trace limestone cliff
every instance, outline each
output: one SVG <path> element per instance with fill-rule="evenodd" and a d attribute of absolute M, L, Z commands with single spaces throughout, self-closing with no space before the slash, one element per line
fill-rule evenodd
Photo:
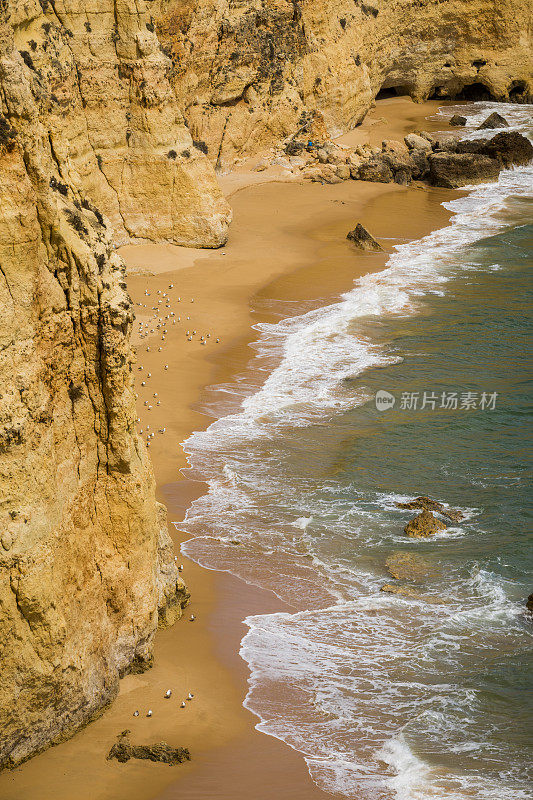
<path fill-rule="evenodd" d="M 175 567 L 164 510 L 155 500 L 153 473 L 143 444 L 135 433 L 135 410 L 130 333 L 133 313 L 124 278 L 124 265 L 114 251 L 116 238 L 147 236 L 214 246 L 224 240 L 228 214 L 207 159 L 192 147 L 190 138 L 173 106 L 162 57 L 137 5 L 96 0 L 90 4 L 1 0 L 0 11 L 0 767 L 16 763 L 83 726 L 116 695 L 120 674 L 149 665 L 156 625 L 173 623 L 189 597 Z M 169 160 L 165 151 L 172 144 L 179 153 Z"/>
<path fill-rule="evenodd" d="M 312 136 L 336 135 L 361 122 L 379 91 L 411 95 L 416 101 L 430 97 L 472 99 L 526 99 L 532 95 L 532 6 L 530 0 L 334 0 L 162 0 L 156 31 L 173 63 L 171 80 L 194 138 L 206 142 L 213 163 L 230 163 L 237 155 L 253 153 L 275 144 L 304 127 Z"/>
<path fill-rule="evenodd" d="M 172 62 L 162 53 L 150 16 L 151 2 L 122 0 L 2 0 L 12 31 L 17 76 L 6 76 L 7 82 L 22 78 L 31 90 L 45 134 L 54 177 L 85 196 L 106 214 L 115 231 L 115 243 L 135 239 L 167 240 L 191 246 L 215 247 L 225 243 L 230 212 L 204 154 L 195 147 L 179 111 L 167 76 Z"/>

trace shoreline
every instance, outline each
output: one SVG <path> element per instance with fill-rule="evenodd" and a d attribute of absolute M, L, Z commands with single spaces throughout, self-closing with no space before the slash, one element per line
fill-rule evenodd
<path fill-rule="evenodd" d="M 439 204 L 457 195 L 449 190 L 355 182 L 327 186 L 268 178 L 263 172 L 260 181 L 232 189 L 235 217 L 227 248 L 199 253 L 166 245 L 141 245 L 121 248 L 129 268 L 128 286 L 135 303 L 141 302 L 147 285 L 152 294 L 174 284 L 172 307 L 177 314 L 176 294 L 182 296 L 181 309 L 193 309 L 189 297 L 196 299 L 191 324 L 212 334 L 208 347 L 187 340 L 180 325 L 170 332 L 161 356 L 155 347 L 148 357 L 136 329 L 132 341 L 138 345 L 138 363 L 155 374 L 150 388 L 156 389 L 162 406 L 153 413 L 152 427 L 167 426 L 165 438 L 156 437 L 151 447 L 158 497 L 167 505 L 169 523 L 180 520 L 192 500 L 205 490 L 205 483 L 188 479 L 186 458 L 179 445 L 192 431 L 206 427 L 213 419 L 200 409 L 211 386 L 229 382 L 250 365 L 255 331 L 250 326 L 269 316 L 252 310 L 251 303 L 272 299 L 325 305 L 351 287 L 356 276 L 382 269 L 390 253 L 360 254 L 345 241 L 346 232 L 360 220 L 376 238 L 395 242 L 416 239 L 445 224 L 450 215 Z M 246 630 L 241 621 L 246 615 L 282 610 L 285 606 L 270 592 L 250 586 L 234 576 L 205 569 L 182 556 L 192 601 L 181 622 L 157 634 L 154 666 L 148 673 L 124 677 L 117 700 L 102 716 L 69 741 L 50 749 L 0 779 L 0 792 L 9 800 L 34 796 L 38 785 L 40 800 L 70 798 L 129 798 L 133 800 L 184 798 L 283 798 L 306 799 L 334 797 L 315 787 L 302 756 L 280 741 L 254 730 L 258 719 L 241 705 L 246 693 L 247 666 L 238 655 L 238 644 Z M 119 731 L 129 726 L 134 743 L 151 743 L 165 739 L 172 745 L 190 747 L 193 761 L 174 770 L 160 764 L 133 761 L 123 765 L 104 760 Z M 397 110 L 404 103 L 423 125 L 429 104 L 418 106 L 402 99 L 382 102 Z M 180 714 L 179 700 L 189 690 L 196 695 Z M 170 525 L 177 551 L 184 537 Z M 161 699 L 168 685 L 173 689 L 173 701 Z M 143 713 L 145 706 L 155 710 L 149 721 Z M 132 708 L 141 709 L 140 718 L 132 719 Z M 191 612 L 198 616 L 194 625 L 187 621 Z M 388 133 L 386 138 L 401 138 L 401 134 Z"/>

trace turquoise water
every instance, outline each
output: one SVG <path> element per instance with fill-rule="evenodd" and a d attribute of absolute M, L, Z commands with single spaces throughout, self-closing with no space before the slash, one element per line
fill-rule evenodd
<path fill-rule="evenodd" d="M 522 613 L 531 587 L 531 474 L 530 371 L 533 234 L 531 219 L 533 170 L 529 167 L 504 172 L 496 185 L 478 187 L 449 206 L 455 214 L 449 227 L 398 249 L 383 273 L 362 278 L 338 303 L 259 328 L 259 364 L 270 372 L 263 387 L 249 387 L 238 408 L 186 442 L 192 465 L 210 484 L 210 492 L 193 504 L 186 523 L 196 538 L 185 545 L 188 554 L 210 567 L 230 570 L 250 582 L 270 588 L 293 607 L 293 612 L 250 617 L 241 652 L 252 670 L 246 705 L 260 717 L 259 728 L 301 750 L 318 785 L 336 795 L 365 800 L 444 798 L 522 799 L 532 797 L 532 622 Z M 414 512 L 398 510 L 396 502 L 424 493 L 463 511 L 466 519 L 428 540 L 409 540 L 401 531 Z M 417 581 L 392 579 L 386 561 L 399 553 L 412 555 L 422 568 Z M 520 131 L 531 132 L 531 107 L 498 107 Z M 469 107 L 470 131 L 493 106 L 485 102 Z M 397 398 L 393 409 L 378 411 L 374 399 L 380 389 Z M 380 591 L 385 583 L 409 591 L 407 596 Z M 405 397 L 419 396 L 417 409 L 403 408 Z M 440 409 L 442 394 L 453 406 Z"/>

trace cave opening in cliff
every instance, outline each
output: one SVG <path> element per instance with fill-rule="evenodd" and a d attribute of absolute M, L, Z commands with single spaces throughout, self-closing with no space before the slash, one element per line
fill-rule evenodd
<path fill-rule="evenodd" d="M 523 102 L 527 101 L 528 92 L 527 91 L 527 86 L 525 81 L 516 80 L 512 82 L 512 83 L 508 93 L 509 98 L 511 102 L 523 101 Z"/>
<path fill-rule="evenodd" d="M 467 101 L 483 101 L 494 100 L 498 99 L 494 96 L 486 85 L 480 82 L 474 82 L 474 83 L 466 85 L 458 92 L 454 95 L 452 99 Z"/>
<path fill-rule="evenodd" d="M 401 96 L 405 96 L 409 95 L 409 89 L 405 86 L 396 86 L 394 87 L 382 87 L 378 92 L 375 98 L 377 100 L 388 99 Z"/>

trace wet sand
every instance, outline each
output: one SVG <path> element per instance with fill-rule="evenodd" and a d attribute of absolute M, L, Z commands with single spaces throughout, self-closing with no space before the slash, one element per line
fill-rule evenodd
<path fill-rule="evenodd" d="M 160 499 L 167 504 L 170 521 L 179 521 L 193 498 L 205 491 L 205 484 L 188 479 L 184 454 L 180 444 L 193 431 L 207 426 L 212 419 L 200 410 L 209 386 L 228 382 L 247 367 L 253 352 L 248 345 L 256 337 L 250 325 L 269 318 L 265 309 L 270 298 L 291 304 L 305 300 L 314 305 L 330 303 L 360 275 L 382 268 L 388 254 L 359 254 L 346 239 L 346 233 L 360 220 L 389 251 L 397 243 L 416 238 L 446 223 L 448 216 L 439 203 L 455 195 L 448 191 L 348 181 L 334 186 L 292 182 L 262 182 L 244 188 L 230 176 L 223 181 L 235 212 L 228 245 L 217 251 L 193 251 L 162 244 L 122 248 L 128 268 L 128 285 L 138 313 L 133 340 L 138 356 L 139 430 L 156 432 L 150 446 Z M 275 798 L 301 800 L 332 797 L 314 786 L 302 757 L 281 742 L 254 730 L 257 719 L 241 706 L 246 693 L 247 668 L 237 653 L 245 629 L 241 619 L 250 614 L 284 609 L 279 599 L 226 574 L 210 572 L 181 557 L 192 600 L 181 622 L 157 634 L 154 667 L 145 674 L 123 678 L 119 697 L 108 711 L 71 740 L 53 748 L 0 778 L 0 796 L 6 800 L 123 800 L 174 800 L 259 800 Z M 165 742 L 190 748 L 192 762 L 175 767 L 138 761 L 119 764 L 105 758 L 118 733 L 129 727 L 133 743 Z M 399 138 L 414 127 L 430 128 L 423 118 L 437 109 L 396 99 L 378 104 L 379 118 L 389 114 L 392 124 L 379 123 L 382 138 Z M 138 323 L 148 323 L 153 305 L 163 307 L 167 333 L 160 328 L 141 340 Z M 179 704 L 190 690 L 196 696 L 183 710 Z M 175 532 L 176 552 L 185 535 Z M 174 690 L 170 701 L 163 698 L 166 688 Z M 198 337 L 209 333 L 204 346 Z"/>

